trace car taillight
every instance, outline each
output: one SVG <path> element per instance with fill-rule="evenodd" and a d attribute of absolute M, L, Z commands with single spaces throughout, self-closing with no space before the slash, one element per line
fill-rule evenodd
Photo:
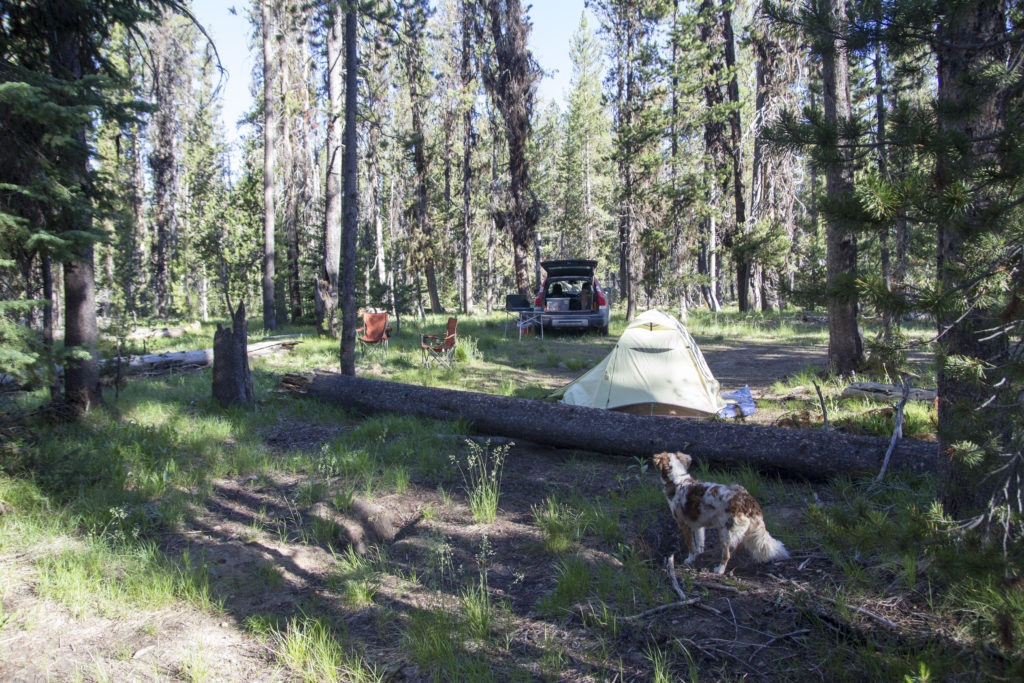
<path fill-rule="evenodd" d="M 543 289 L 541 289 L 538 293 L 535 300 L 534 304 L 535 308 L 540 308 L 542 304 L 542 293 Z"/>
<path fill-rule="evenodd" d="M 599 285 L 595 283 L 594 287 L 596 294 L 596 299 L 598 306 L 607 306 L 607 301 Z"/>

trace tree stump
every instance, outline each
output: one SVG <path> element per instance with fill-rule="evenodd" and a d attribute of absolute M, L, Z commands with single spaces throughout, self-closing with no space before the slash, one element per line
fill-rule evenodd
<path fill-rule="evenodd" d="M 331 294 L 329 283 L 325 280 L 316 279 L 314 289 L 314 299 L 317 322 L 317 330 L 318 336 L 328 336 L 335 338 L 340 338 L 340 322 L 338 318 L 338 297 L 336 293 Z"/>
<path fill-rule="evenodd" d="M 244 303 L 240 303 L 239 307 L 232 315 L 232 328 L 224 328 L 219 323 L 215 333 L 213 351 L 214 351 L 212 388 L 214 398 L 224 407 L 235 404 L 248 404 L 255 400 L 247 354 L 247 324 Z"/>

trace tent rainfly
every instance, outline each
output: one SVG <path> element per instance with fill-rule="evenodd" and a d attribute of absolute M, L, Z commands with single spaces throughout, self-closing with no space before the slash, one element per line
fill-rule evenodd
<path fill-rule="evenodd" d="M 556 393 L 561 394 L 563 403 L 648 415 L 660 415 L 690 417 L 706 417 L 716 415 L 727 404 L 719 395 L 719 384 L 713 376 L 698 346 L 682 324 L 672 316 L 656 310 L 650 310 L 638 316 L 627 328 L 611 352 L 594 368 Z"/>

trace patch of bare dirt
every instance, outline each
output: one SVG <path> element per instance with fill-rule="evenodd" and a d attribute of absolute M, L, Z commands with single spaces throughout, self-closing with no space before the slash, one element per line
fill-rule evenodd
<path fill-rule="evenodd" d="M 5 585 L 2 614 L 12 617 L 0 632 L 0 680 L 15 682 L 56 681 L 260 680 L 274 681 L 287 679 L 263 644 L 244 632 L 230 615 L 212 614 L 185 607 L 168 610 L 136 612 L 129 617 L 76 616 L 63 606 L 34 595 L 31 582 Z"/>

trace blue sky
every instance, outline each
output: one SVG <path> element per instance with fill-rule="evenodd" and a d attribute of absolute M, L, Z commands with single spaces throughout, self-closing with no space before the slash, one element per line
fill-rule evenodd
<path fill-rule="evenodd" d="M 223 117 L 226 131 L 231 142 L 237 140 L 239 134 L 235 123 L 250 106 L 249 82 L 252 69 L 260 55 L 250 52 L 248 47 L 250 28 L 245 16 L 246 1 L 238 0 L 196 0 L 193 6 L 194 14 L 213 39 L 219 53 L 222 64 L 228 72 L 224 98 Z M 533 26 L 530 38 L 530 48 L 545 74 L 539 85 L 539 106 L 553 99 L 561 104 L 568 90 L 571 77 L 571 64 L 569 58 L 570 38 L 578 26 L 580 15 L 584 11 L 583 0 L 540 0 L 528 10 Z M 588 20 L 593 29 L 598 25 L 591 14 Z M 237 15 L 230 14 L 231 7 L 237 8 Z"/>

